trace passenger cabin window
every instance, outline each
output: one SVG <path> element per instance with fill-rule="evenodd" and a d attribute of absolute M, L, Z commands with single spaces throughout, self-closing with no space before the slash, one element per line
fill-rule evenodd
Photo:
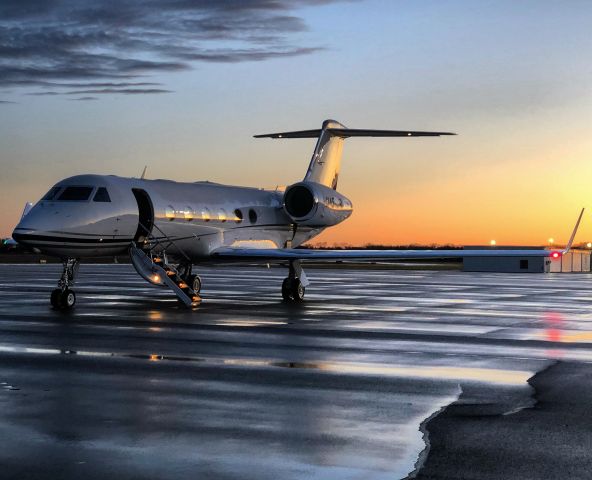
<path fill-rule="evenodd" d="M 44 200 L 54 200 L 58 193 L 61 189 L 61 187 L 52 187 L 48 193 L 41 199 Z"/>
<path fill-rule="evenodd" d="M 241 210 L 240 209 L 236 209 L 234 212 L 235 218 L 236 219 L 234 219 L 236 223 L 241 223 L 243 219 L 243 214 Z"/>
<path fill-rule="evenodd" d="M 227 218 L 227 215 L 225 210 L 224 209 L 220 209 L 218 213 L 218 220 L 222 222 L 226 222 Z"/>
<path fill-rule="evenodd" d="M 190 206 L 187 206 L 184 212 L 184 216 L 185 220 L 190 221 L 192 221 L 193 220 L 195 216 L 195 212 L 194 211 Z"/>
<path fill-rule="evenodd" d="M 202 220 L 206 222 L 209 222 L 211 218 L 209 209 L 207 207 L 203 207 L 201 210 L 201 214 L 200 215 Z"/>
<path fill-rule="evenodd" d="M 255 210 L 251 209 L 249 211 L 249 222 L 253 224 L 257 222 L 257 214 Z"/>
<path fill-rule="evenodd" d="M 173 206 L 172 205 L 168 205 L 165 209 L 165 216 L 169 221 L 173 221 L 175 218 L 175 210 Z"/>
<path fill-rule="evenodd" d="M 93 199 L 94 202 L 111 202 L 110 197 L 106 188 L 104 187 L 99 187 Z"/>
<path fill-rule="evenodd" d="M 70 187 L 66 187 L 62 193 L 58 196 L 57 200 L 62 201 L 87 201 L 89 198 L 93 190 L 93 187 L 87 186 L 72 186 Z"/>

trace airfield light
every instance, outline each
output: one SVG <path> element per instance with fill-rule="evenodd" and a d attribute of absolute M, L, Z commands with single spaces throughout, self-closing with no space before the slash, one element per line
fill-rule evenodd
<path fill-rule="evenodd" d="M 554 237 L 553 239 L 552 237 L 548 239 L 548 243 L 552 245 L 554 242 Z"/>
<path fill-rule="evenodd" d="M 552 253 L 551 256 L 552 259 L 559 259 L 561 257 L 561 253 L 556 251 Z"/>
<path fill-rule="evenodd" d="M 495 246 L 496 244 L 496 240 L 491 240 L 490 243 L 491 246 Z"/>
<path fill-rule="evenodd" d="M 158 283 L 159 281 L 160 283 L 160 276 L 158 274 L 154 274 L 152 278 L 154 282 Z"/>
<path fill-rule="evenodd" d="M 586 245 L 586 247 L 590 249 L 591 247 L 592 249 L 592 242 L 588 242 Z"/>

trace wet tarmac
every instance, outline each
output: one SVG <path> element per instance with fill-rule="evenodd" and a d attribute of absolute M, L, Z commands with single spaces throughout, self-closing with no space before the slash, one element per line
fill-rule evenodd
<path fill-rule="evenodd" d="M 146 284 L 129 265 L 81 265 L 77 284 L 78 304 L 71 313 L 50 310 L 48 297 L 60 273 L 59 265 L 0 265 L 0 438 L 6 439 L 0 451 L 0 478 L 38 478 L 231 479 L 397 479 L 412 473 L 428 457 L 426 421 L 460 397 L 465 404 L 494 405 L 498 415 L 511 415 L 533 405 L 533 390 L 526 380 L 559 360 L 592 362 L 592 276 L 588 274 L 484 274 L 424 271 L 306 270 L 312 282 L 303 305 L 283 304 L 279 291 L 285 272 L 281 269 L 223 267 L 198 269 L 204 283 L 202 305 L 194 313 L 181 307 L 170 292 Z"/>

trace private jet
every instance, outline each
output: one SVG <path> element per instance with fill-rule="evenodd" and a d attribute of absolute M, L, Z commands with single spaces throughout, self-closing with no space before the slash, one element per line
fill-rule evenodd
<path fill-rule="evenodd" d="M 411 259 L 461 258 L 471 256 L 536 257 L 558 258 L 570 248 L 583 212 L 564 251 L 534 250 L 322 250 L 300 247 L 324 230 L 345 221 L 353 212 L 352 202 L 337 189 L 344 140 L 353 137 L 435 137 L 455 134 L 447 132 L 351 129 L 334 120 L 325 120 L 320 129 L 256 135 L 255 138 L 291 139 L 316 138 L 316 145 L 304 179 L 286 187 L 273 190 L 224 185 L 205 181 L 190 183 L 159 179 L 127 178 L 110 175 L 77 175 L 58 182 L 33 206 L 27 206 L 12 235 L 16 242 L 37 252 L 62 258 L 63 268 L 58 287 L 51 292 L 51 305 L 56 309 L 70 310 L 77 302 L 73 286 L 80 261 L 90 257 L 129 255 L 133 266 L 139 275 L 151 284 L 171 288 L 183 305 L 191 308 L 200 305 L 201 278 L 193 272 L 193 265 L 208 262 L 279 263 L 287 265 L 288 273 L 281 286 L 281 295 L 286 302 L 302 302 L 309 281 L 302 267 L 307 261 L 330 262 L 341 260 L 372 261 L 393 261 Z"/>

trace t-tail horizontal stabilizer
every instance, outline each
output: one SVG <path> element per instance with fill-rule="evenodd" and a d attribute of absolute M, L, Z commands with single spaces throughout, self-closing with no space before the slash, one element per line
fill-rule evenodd
<path fill-rule="evenodd" d="M 331 188 L 335 190 L 337 186 L 344 139 L 352 137 L 431 137 L 456 134 L 447 132 L 400 130 L 351 129 L 334 120 L 325 120 L 320 129 L 283 132 L 259 135 L 255 135 L 255 138 L 272 138 L 276 139 L 289 138 L 318 138 L 304 181 L 311 181 Z"/>
<path fill-rule="evenodd" d="M 335 128 L 329 128 L 325 129 L 319 129 L 283 132 L 266 134 L 254 135 L 254 138 L 272 138 L 276 139 L 289 138 L 316 138 L 320 136 L 323 130 L 334 136 L 343 138 L 356 137 L 416 137 L 435 136 L 456 135 L 456 133 L 448 132 L 417 131 L 405 130 L 385 130 L 363 129 Z"/>

